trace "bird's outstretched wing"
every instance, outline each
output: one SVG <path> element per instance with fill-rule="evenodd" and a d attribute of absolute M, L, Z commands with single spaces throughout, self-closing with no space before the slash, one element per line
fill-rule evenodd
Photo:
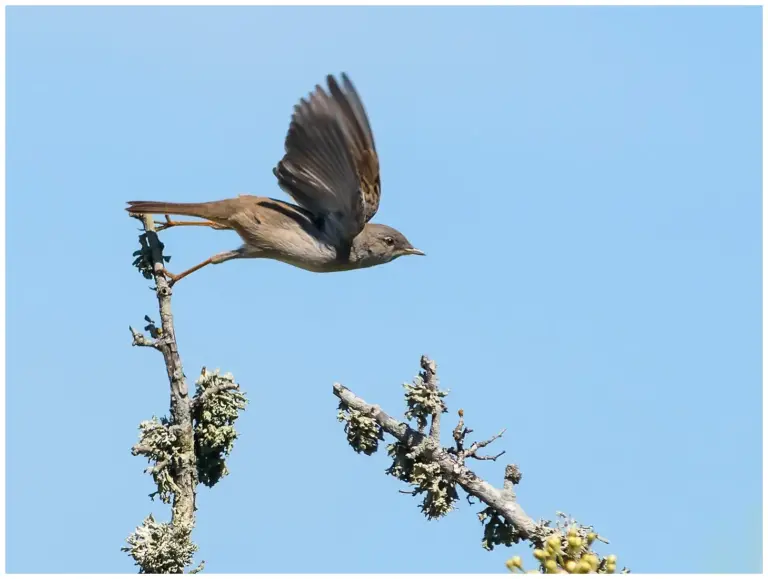
<path fill-rule="evenodd" d="M 274 170 L 279 184 L 296 202 L 316 215 L 323 223 L 324 228 L 339 245 L 349 244 L 378 210 L 381 191 L 379 165 L 370 124 L 360 97 L 348 77 L 342 73 L 340 85 L 332 75 L 327 76 L 328 92 L 318 85 L 308 98 L 302 100 L 295 107 L 285 144 L 285 154 Z"/>

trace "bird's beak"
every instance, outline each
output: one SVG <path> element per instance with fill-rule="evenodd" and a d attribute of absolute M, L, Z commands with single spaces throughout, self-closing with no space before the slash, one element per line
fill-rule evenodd
<path fill-rule="evenodd" d="M 410 248 L 406 250 L 406 254 L 412 255 L 416 255 L 425 256 L 426 254 L 422 251 L 416 248 Z"/>

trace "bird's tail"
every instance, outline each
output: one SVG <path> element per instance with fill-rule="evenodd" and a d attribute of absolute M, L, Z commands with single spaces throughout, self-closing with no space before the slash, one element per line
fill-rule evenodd
<path fill-rule="evenodd" d="M 232 213 L 232 209 L 228 200 L 217 201 L 198 203 L 183 203 L 148 201 L 129 201 L 126 209 L 129 213 L 142 214 L 166 214 L 190 216 L 198 217 L 219 223 L 226 224 L 228 218 Z"/>

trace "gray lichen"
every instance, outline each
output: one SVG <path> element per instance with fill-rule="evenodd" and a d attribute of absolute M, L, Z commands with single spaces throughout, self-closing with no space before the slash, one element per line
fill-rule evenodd
<path fill-rule="evenodd" d="M 422 513 L 430 520 L 442 517 L 450 512 L 453 508 L 458 496 L 455 483 L 447 478 L 442 472 L 439 465 L 432 461 L 423 461 L 418 458 L 412 458 L 412 448 L 400 442 L 396 442 L 387 446 L 388 453 L 393 460 L 392 465 L 387 469 L 387 473 L 415 487 L 410 493 L 414 495 L 425 494 L 420 506 Z"/>
<path fill-rule="evenodd" d="M 172 494 L 179 490 L 173 479 L 172 470 L 180 463 L 179 443 L 177 431 L 170 427 L 167 419 L 154 417 L 150 420 L 144 421 L 139 426 L 140 432 L 138 444 L 132 448 L 132 454 L 144 456 L 154 465 L 144 471 L 151 474 L 158 490 L 149 495 L 153 499 L 157 494 L 163 503 L 170 503 Z"/>
<path fill-rule="evenodd" d="M 518 529 L 513 525 L 509 523 L 493 507 L 488 507 L 478 513 L 478 518 L 484 525 L 484 530 L 482 544 L 483 548 L 489 551 L 493 550 L 495 546 L 500 545 L 510 546 L 519 542 L 522 537 Z"/>
<path fill-rule="evenodd" d="M 419 432 L 424 432 L 430 416 L 446 412 L 447 408 L 443 401 L 448 392 L 439 389 L 436 375 L 428 376 L 425 370 L 415 377 L 413 384 L 404 383 L 407 410 L 404 415 L 410 420 L 416 419 Z"/>
<path fill-rule="evenodd" d="M 383 439 L 383 431 L 381 427 L 372 416 L 363 413 L 349 408 L 343 401 L 338 405 L 337 420 L 344 423 L 344 429 L 349 445 L 358 453 L 363 453 L 370 456 L 378 450 L 378 442 Z"/>
<path fill-rule="evenodd" d="M 192 563 L 192 558 L 198 547 L 190 540 L 191 528 L 183 527 L 175 527 L 168 523 L 157 523 L 151 513 L 143 522 L 127 539 L 128 546 L 120 548 L 123 552 L 128 552 L 140 569 L 141 574 L 183 573 L 185 568 Z"/>
<path fill-rule="evenodd" d="M 238 435 L 234 425 L 241 411 L 245 409 L 248 401 L 230 373 L 221 375 L 218 369 L 211 372 L 203 368 L 200 376 L 196 382 L 197 389 L 194 397 L 195 441 L 195 452 L 197 463 L 198 476 L 201 483 L 211 487 L 228 474 L 225 458 L 230 454 Z"/>
<path fill-rule="evenodd" d="M 411 476 L 415 461 L 410 455 L 411 450 L 409 446 L 398 441 L 394 443 L 387 445 L 387 452 L 393 461 L 391 465 L 386 471 L 386 473 L 404 482 L 411 483 Z"/>

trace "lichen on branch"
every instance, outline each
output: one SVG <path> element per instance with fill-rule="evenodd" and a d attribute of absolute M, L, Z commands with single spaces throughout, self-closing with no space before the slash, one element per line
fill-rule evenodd
<path fill-rule="evenodd" d="M 198 547 L 190 540 L 192 527 L 155 521 L 154 517 L 150 514 L 143 522 L 127 539 L 127 546 L 121 548 L 122 551 L 129 553 L 139 567 L 142 574 L 152 574 L 183 573 L 185 568 L 192 564 L 192 558 Z"/>
<path fill-rule="evenodd" d="M 143 456 L 152 464 L 144 471 L 152 475 L 156 488 L 151 497 L 159 496 L 163 503 L 172 504 L 171 523 L 157 522 L 151 514 L 127 539 L 128 546 L 121 549 L 132 556 L 141 573 L 182 573 L 192 562 L 192 556 L 198 548 L 190 538 L 195 525 L 196 491 L 199 481 L 211 487 L 227 474 L 226 458 L 232 450 L 237 434 L 234 425 L 241 411 L 245 409 L 247 401 L 231 374 L 220 375 L 218 370 L 212 373 L 203 368 L 195 393 L 191 398 L 179 355 L 171 309 L 172 290 L 163 273 L 163 266 L 170 258 L 163 255 L 164 246 L 158 238 L 151 216 L 142 216 L 145 231 L 139 238 L 141 247 L 134 255 L 134 265 L 145 278 L 154 278 L 161 324 L 157 325 L 149 316 L 145 316 L 147 336 L 131 327 L 132 345 L 153 348 L 163 355 L 170 388 L 170 412 L 167 418 L 153 418 L 140 424 L 139 442 L 131 449 L 134 456 Z M 202 564 L 190 572 L 202 570 Z"/>
<path fill-rule="evenodd" d="M 153 465 L 144 470 L 151 474 L 158 490 L 150 494 L 151 499 L 158 495 L 163 503 L 169 504 L 174 493 L 179 493 L 180 489 L 174 481 L 175 470 L 180 465 L 179 438 L 178 439 L 179 430 L 172 427 L 166 418 L 158 419 L 154 416 L 151 420 L 143 421 L 140 425 L 139 441 L 132 449 L 132 455 L 137 456 L 145 456 Z"/>
<path fill-rule="evenodd" d="M 442 517 L 450 512 L 458 499 L 455 482 L 442 473 L 438 464 L 429 460 L 424 460 L 419 456 L 414 457 L 408 446 L 397 441 L 387 446 L 387 451 L 393 462 L 386 472 L 402 481 L 411 485 L 415 488 L 409 493 L 415 496 L 425 494 L 420 506 L 423 514 L 430 520 Z"/>
<path fill-rule="evenodd" d="M 404 416 L 410 420 L 416 419 L 418 431 L 423 433 L 429 420 L 433 419 L 433 424 L 439 420 L 440 414 L 447 412 L 447 408 L 443 400 L 449 391 L 439 390 L 439 382 L 436 372 L 436 364 L 425 356 L 422 356 L 421 361 L 422 370 L 414 379 L 412 383 L 403 384 L 407 409 Z M 435 436 L 435 429 L 430 433 Z"/>
<path fill-rule="evenodd" d="M 355 452 L 370 455 L 377 451 L 379 441 L 384 440 L 383 431 L 380 425 L 370 416 L 364 413 L 350 408 L 342 401 L 338 405 L 337 417 L 338 421 L 344 423 L 344 431 L 347 437 L 348 442 Z"/>
<path fill-rule="evenodd" d="M 440 416 L 447 411 L 444 400 L 449 392 L 440 390 L 435 362 L 423 355 L 420 363 L 422 371 L 411 384 L 405 384 L 406 421 L 397 420 L 377 406 L 368 403 L 340 384 L 334 384 L 333 393 L 340 400 L 338 418 L 343 423 L 348 442 L 357 453 L 374 454 L 385 433 L 396 439 L 386 447 L 392 462 L 386 472 L 411 486 L 410 490 L 401 492 L 413 495 L 425 495 L 419 507 L 428 519 L 440 518 L 455 508 L 459 487 L 463 490 L 469 503 L 475 498 L 486 505 L 477 515 L 483 526 L 482 546 L 489 551 L 499 545 L 511 546 L 525 539 L 541 553 L 550 544 L 555 544 L 550 538 L 565 536 L 560 526 L 552 526 L 550 521 L 535 521 L 519 506 L 514 488 L 522 479 L 522 473 L 516 464 L 505 465 L 502 488 L 497 488 L 481 478 L 467 466 L 469 459 L 496 461 L 505 451 L 493 455 L 479 453 L 504 435 L 504 429 L 487 439 L 468 443 L 467 436 L 474 431 L 465 425 L 465 412 L 458 410 L 459 420 L 452 432 L 453 445 L 444 447 L 440 440 Z M 599 572 L 612 572 L 611 559 L 603 559 L 598 565 Z M 590 554 L 584 550 L 579 560 L 594 562 Z M 415 429 L 407 423 L 416 420 Z M 588 540 L 589 532 L 580 532 Z"/>
<path fill-rule="evenodd" d="M 228 471 L 225 460 L 231 451 L 238 435 L 234 425 L 241 411 L 245 409 L 248 401 L 230 372 L 221 376 L 218 369 L 211 373 L 204 366 L 196 383 L 197 388 L 193 401 L 193 411 L 195 423 L 195 452 L 197 460 L 197 469 L 200 482 L 210 487 L 214 486 Z"/>

